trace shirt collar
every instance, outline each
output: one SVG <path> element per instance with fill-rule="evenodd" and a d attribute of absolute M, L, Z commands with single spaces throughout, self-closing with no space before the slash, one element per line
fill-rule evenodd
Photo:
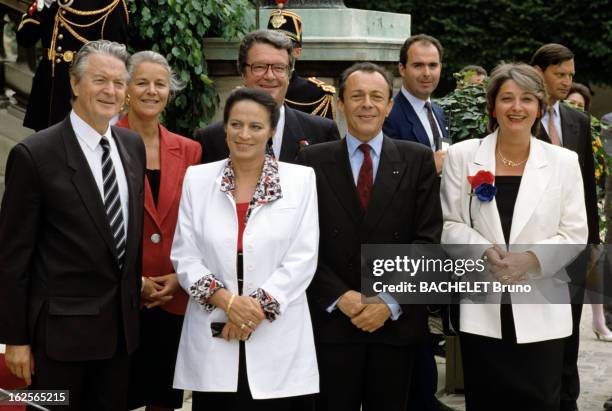
<path fill-rule="evenodd" d="M 430 98 L 423 100 L 414 96 L 403 86 L 401 86 L 401 91 L 404 96 L 410 103 L 417 112 L 417 109 L 422 111 L 424 109 L 425 105 L 426 102 L 430 102 Z"/>
<path fill-rule="evenodd" d="M 245 223 L 250 216 L 253 209 L 258 206 L 275 201 L 282 198 L 282 192 L 280 184 L 280 178 L 278 168 L 278 163 L 274 157 L 266 154 L 261 175 L 259 179 L 249 206 L 245 219 Z M 221 180 L 221 191 L 232 194 L 235 189 L 235 175 L 232 165 L 231 158 L 228 158 L 224 167 Z"/>
<path fill-rule="evenodd" d="M 94 151 L 99 144 L 101 139 L 101 135 L 80 117 L 76 113 L 73 109 L 70 113 L 70 120 L 74 131 L 77 137 L 86 144 L 89 149 Z M 102 135 L 106 137 L 107 139 L 111 140 L 111 130 L 109 125 L 106 130 Z"/>
<path fill-rule="evenodd" d="M 382 129 L 376 136 L 367 142 L 374 154 L 379 157 L 381 152 L 383 139 L 383 134 Z M 359 148 L 359 146 L 364 143 L 358 139 L 347 132 L 346 137 L 347 146 L 349 154 L 349 157 L 352 157 Z"/>

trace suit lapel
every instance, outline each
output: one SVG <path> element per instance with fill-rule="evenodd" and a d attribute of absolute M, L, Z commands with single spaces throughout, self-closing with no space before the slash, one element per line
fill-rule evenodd
<path fill-rule="evenodd" d="M 375 179 L 373 190 L 365 217 L 362 229 L 362 239 L 367 239 L 370 233 L 376 226 L 381 217 L 384 215 L 396 192 L 399 182 L 402 180 L 407 164 L 401 162 L 401 157 L 395 143 L 387 137 L 383 137 L 380 159 Z"/>
<path fill-rule="evenodd" d="M 568 111 L 572 109 L 565 107 L 561 102 L 559 105 L 559 111 L 563 144 L 563 147 L 570 149 L 576 152 L 578 152 L 579 141 L 578 140 L 579 133 L 576 123 L 571 121 L 571 112 Z"/>
<path fill-rule="evenodd" d="M 128 209 L 129 218 L 127 230 L 126 243 L 126 256 L 123 268 L 130 266 L 130 259 L 135 256 L 135 249 L 129 245 L 138 244 L 137 240 L 142 234 L 135 231 L 137 226 L 136 215 L 136 205 L 142 207 L 142 203 L 138 204 L 138 194 L 134 188 L 139 186 L 136 175 L 133 169 L 132 160 L 129 149 L 125 146 L 125 142 L 118 134 L 117 128 L 111 127 L 112 134 L 118 149 L 126 177 L 128 189 L 128 196 L 129 200 Z"/>
<path fill-rule="evenodd" d="M 294 110 L 285 105 L 285 122 L 283 132 L 280 156 L 279 160 L 286 162 L 293 162 L 297 156 L 299 148 L 299 140 L 306 140 L 306 138 L 295 113 Z"/>
<path fill-rule="evenodd" d="M 67 166 L 73 170 L 72 182 L 80 196 L 83 203 L 101 236 L 113 255 L 116 257 L 116 249 L 114 241 L 111 234 L 101 195 L 88 163 L 77 140 L 68 115 L 64 121 L 61 133 L 67 156 Z"/>
<path fill-rule="evenodd" d="M 348 155 L 348 151 L 345 138 L 332 147 L 335 151 L 333 161 L 325 162 L 321 164 L 323 172 L 339 202 L 355 222 L 360 223 L 362 219 L 361 205 L 357 195 Z"/>
<path fill-rule="evenodd" d="M 516 239 L 523 229 L 540 202 L 547 186 L 551 178 L 551 167 L 549 167 L 543 147 L 537 144 L 532 141 L 529 157 L 525 167 L 521 183 L 515 204 L 510 235 L 510 243 L 514 243 Z"/>
<path fill-rule="evenodd" d="M 173 205 L 173 199 L 177 198 L 176 192 L 182 188 L 176 182 L 180 180 L 181 168 L 182 165 L 180 153 L 180 147 L 177 141 L 169 133 L 166 129 L 160 126 L 160 146 L 161 176 L 159 192 L 158 205 L 156 211 L 158 219 L 158 228 L 165 219 Z"/>
<path fill-rule="evenodd" d="M 410 103 L 406 98 L 400 90 L 397 98 L 400 105 L 401 110 L 407 123 L 411 125 L 411 129 L 412 133 L 420 143 L 431 147 L 430 142 L 425 130 L 418 117 L 414 109 Z"/>
<path fill-rule="evenodd" d="M 493 240 L 494 244 L 505 244 L 505 240 L 495 197 L 491 202 L 483 202 L 474 196 L 470 202 L 471 206 L 471 216 L 481 215 L 480 219 L 489 231 L 489 235 L 485 237 Z M 495 153 L 497 137 L 497 131 L 490 137 L 482 139 L 473 161 L 468 164 L 468 175 L 473 176 L 480 170 L 485 170 L 495 174 L 496 166 L 496 158 Z"/>
<path fill-rule="evenodd" d="M 436 119 L 437 122 L 442 132 L 442 136 L 445 140 L 449 138 L 448 130 L 448 126 L 445 119 L 444 113 L 441 107 L 436 104 L 437 103 L 432 102 L 432 110 Z"/>

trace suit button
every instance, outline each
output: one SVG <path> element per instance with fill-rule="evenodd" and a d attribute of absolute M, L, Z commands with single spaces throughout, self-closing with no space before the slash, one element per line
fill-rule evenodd
<path fill-rule="evenodd" d="M 59 40 L 63 39 L 63 34 L 59 34 L 58 37 L 58 39 L 61 39 Z"/>
<path fill-rule="evenodd" d="M 156 244 L 160 243 L 161 239 L 161 238 L 160 234 L 156 233 L 155 233 L 151 235 L 150 240 L 155 244 Z"/>
<path fill-rule="evenodd" d="M 254 268 L 252 265 L 248 265 L 247 267 L 247 271 L 253 271 L 253 267 Z"/>
<path fill-rule="evenodd" d="M 400 238 L 400 233 L 398 232 L 394 232 L 393 235 L 394 239 L 399 240 Z"/>
<path fill-rule="evenodd" d="M 336 228 L 334 228 L 331 233 L 331 236 L 334 238 L 338 236 L 339 232 L 340 231 Z"/>
<path fill-rule="evenodd" d="M 59 58 L 57 58 L 56 61 L 56 63 L 61 63 L 61 59 Z"/>
<path fill-rule="evenodd" d="M 66 13 L 66 11 L 64 10 L 62 10 L 62 15 L 65 15 Z"/>
<path fill-rule="evenodd" d="M 62 47 L 60 46 L 58 46 L 57 49 L 58 52 L 61 52 L 62 51 Z"/>

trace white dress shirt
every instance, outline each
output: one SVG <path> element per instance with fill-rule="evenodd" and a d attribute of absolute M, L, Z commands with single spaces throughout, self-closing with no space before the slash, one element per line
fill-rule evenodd
<path fill-rule="evenodd" d="M 283 104 L 280 108 L 280 116 L 277 124 L 276 131 L 273 137 L 273 150 L 276 160 L 280 159 L 281 149 L 283 136 L 283 132 L 285 123 L 285 107 Z"/>
<path fill-rule="evenodd" d="M 415 111 L 420 121 L 426 132 L 429 139 L 430 146 L 435 152 L 435 146 L 433 138 L 433 134 L 431 126 L 428 118 L 427 109 L 424 104 L 429 101 L 431 105 L 431 99 L 423 100 L 416 97 L 411 94 L 403 85 L 400 90 L 409 102 Z M 443 134 L 438 121 L 434 112 L 433 114 L 440 137 L 442 138 Z"/>
<path fill-rule="evenodd" d="M 562 132 L 560 115 L 559 110 L 559 101 L 557 101 L 552 107 L 554 111 L 554 124 L 557 131 L 561 145 L 563 145 L 563 139 Z M 550 137 L 549 126 L 549 113 L 546 109 L 545 112 L 541 120 L 541 124 L 544 128 Z"/>
<path fill-rule="evenodd" d="M 87 161 L 101 196 L 102 203 L 104 200 L 104 194 L 101 159 L 102 161 L 103 150 L 100 144 L 102 136 L 73 111 L 70 112 L 70 120 L 78 142 Z M 113 164 L 117 180 L 126 234 L 128 225 L 128 189 L 126 176 L 120 156 L 109 126 L 103 134 L 109 142 L 110 146 L 110 154 Z"/>

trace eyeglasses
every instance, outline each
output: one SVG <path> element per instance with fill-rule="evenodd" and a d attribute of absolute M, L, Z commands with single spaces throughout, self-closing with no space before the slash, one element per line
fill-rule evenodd
<path fill-rule="evenodd" d="M 270 67 L 275 75 L 279 77 L 286 77 L 289 72 L 289 66 L 284 64 L 273 64 L 257 63 L 252 64 L 245 64 L 245 66 L 250 68 L 252 74 L 256 76 L 261 76 L 265 74 Z"/>

